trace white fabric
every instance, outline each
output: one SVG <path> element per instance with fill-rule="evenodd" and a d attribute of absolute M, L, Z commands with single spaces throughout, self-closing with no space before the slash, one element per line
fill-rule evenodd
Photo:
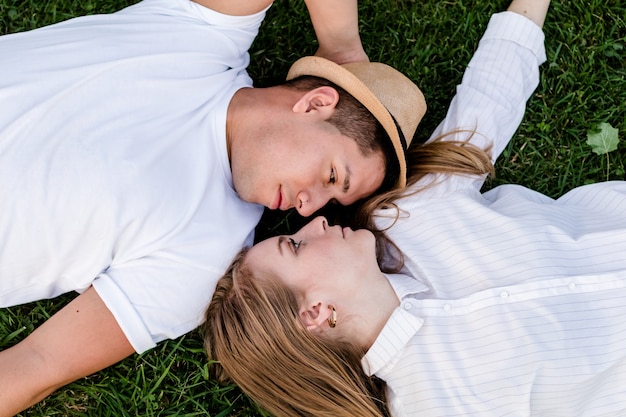
<path fill-rule="evenodd" d="M 517 185 L 503 185 L 481 195 L 482 178 L 440 176 L 434 179 L 436 186 L 398 203 L 405 214 L 388 232 L 407 259 L 405 275 L 388 275 L 401 303 L 363 360 L 365 370 L 387 381 L 394 416 L 513 416 L 590 417 L 626 415 L 626 219 L 626 182 L 610 182 L 577 188 L 556 200 Z M 523 115 L 525 102 L 538 83 L 538 65 L 544 60 L 543 37 L 539 28 L 523 17 L 509 12 L 494 16 L 466 72 L 446 118 L 433 137 L 459 126 L 480 132 L 471 139 L 480 145 L 493 138 L 496 158 L 509 141 Z M 380 225 L 390 224 L 385 218 Z"/>
<path fill-rule="evenodd" d="M 51 297 L 73 290 L 82 291 L 93 284 L 138 353 L 146 350 L 162 339 L 178 337 L 199 325 L 217 280 L 240 247 L 251 243 L 254 228 L 262 212 L 262 207 L 240 201 L 233 188 L 225 140 L 226 107 L 237 89 L 252 86 L 245 69 L 249 61 L 248 51 L 266 11 L 245 18 L 222 15 L 187 0 L 147 0 L 116 13 L 83 17 L 33 31 L 0 37 L 0 260 L 0 307 Z"/>

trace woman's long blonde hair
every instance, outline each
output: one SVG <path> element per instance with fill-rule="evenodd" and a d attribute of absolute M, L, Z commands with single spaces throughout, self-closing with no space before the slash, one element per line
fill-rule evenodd
<path fill-rule="evenodd" d="M 272 276 L 259 276 L 258 270 L 253 274 L 245 263 L 245 248 L 235 259 L 224 276 L 219 281 L 212 301 L 207 311 L 206 320 L 201 329 L 204 336 L 205 346 L 211 360 L 218 362 L 213 365 L 212 374 L 221 383 L 234 382 L 250 397 L 269 412 L 277 416 L 315 416 L 322 417 L 387 416 L 383 386 L 377 378 L 365 376 L 360 361 L 366 350 L 349 343 L 327 340 L 314 336 L 299 320 L 299 307 L 293 293 Z"/>
<path fill-rule="evenodd" d="M 361 360 L 367 348 L 330 340 L 312 334 L 300 321 L 295 295 L 274 277 L 258 275 L 261 271 L 251 271 L 245 262 L 245 249 L 235 259 L 224 276 L 219 281 L 206 315 L 206 321 L 201 328 L 209 358 L 213 361 L 212 374 L 221 382 L 234 382 L 250 397 L 269 412 L 280 417 L 307 416 L 325 417 L 388 416 L 384 382 L 363 372 Z M 427 144 L 413 147 L 407 155 L 410 169 L 409 184 L 414 184 L 426 174 L 435 173 L 473 175 L 490 174 L 493 169 L 488 153 L 464 141 L 454 142 L 438 140 Z M 405 193 L 401 189 L 376 197 L 361 209 L 361 222 L 366 226 L 373 227 L 372 214 L 377 207 L 393 205 L 394 200 Z M 377 231 L 383 238 L 385 231 Z"/>

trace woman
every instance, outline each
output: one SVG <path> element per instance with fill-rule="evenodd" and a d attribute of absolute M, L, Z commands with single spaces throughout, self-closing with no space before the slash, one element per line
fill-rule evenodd
<path fill-rule="evenodd" d="M 415 174 L 408 193 L 375 212 L 376 227 L 386 233 L 404 259 L 401 271 L 376 262 L 376 240 L 370 231 L 329 226 L 324 218 L 318 218 L 292 236 L 271 238 L 240 254 L 218 285 L 203 328 L 209 357 L 221 363 L 216 369 L 218 378 L 235 381 L 250 396 L 275 415 L 348 416 L 412 415 L 427 416 L 610 416 L 626 414 L 626 306 L 626 182 L 596 184 L 576 189 L 556 201 L 522 187 L 507 184 L 481 195 L 483 164 L 474 163 L 476 175 Z M 485 147 L 491 137 L 494 160 L 508 142 L 521 117 L 525 101 L 536 85 L 538 65 L 543 56 L 540 26 L 549 2 L 512 2 L 510 12 L 494 16 L 467 71 L 447 117 L 435 133 L 473 130 L 470 143 Z"/>

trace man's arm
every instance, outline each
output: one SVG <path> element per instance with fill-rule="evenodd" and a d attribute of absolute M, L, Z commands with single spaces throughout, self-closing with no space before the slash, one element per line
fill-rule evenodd
<path fill-rule="evenodd" d="M 513 0 L 509 6 L 508 10 L 522 15 L 528 18 L 540 27 L 544 27 L 543 26 L 550 2 L 550 0 Z"/>
<path fill-rule="evenodd" d="M 111 365 L 132 354 L 134 350 L 121 330 L 113 316 L 93 288 L 89 288 L 48 320 L 25 339 L 16 345 L 0 353 L 0 417 L 12 416 L 41 400 L 60 387 Z"/>
<path fill-rule="evenodd" d="M 357 0 L 305 0 L 318 41 L 319 45 L 316 55 L 324 57 L 340 64 L 349 62 L 369 60 L 363 48 L 360 38 L 358 26 L 358 15 Z M 213 10 L 229 15 L 244 16 L 259 12 L 272 4 L 274 0 L 194 0 L 195 2 Z"/>
<path fill-rule="evenodd" d="M 361 42 L 358 23 L 358 7 L 357 0 L 305 0 L 319 45 L 316 55 L 329 59 L 340 64 L 359 61 L 369 61 Z"/>

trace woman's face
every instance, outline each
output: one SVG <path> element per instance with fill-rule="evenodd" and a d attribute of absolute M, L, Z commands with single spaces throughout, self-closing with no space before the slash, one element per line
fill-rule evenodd
<path fill-rule="evenodd" d="M 330 227 L 324 217 L 318 217 L 292 236 L 281 236 L 268 239 L 252 247 L 246 257 L 246 264 L 255 272 L 271 274 L 293 291 L 300 303 L 306 300 L 322 297 L 330 302 L 341 303 L 343 297 L 348 297 L 366 284 L 368 274 L 374 272 L 381 275 L 376 260 L 375 239 L 372 233 L 366 229 L 356 231 L 338 226 Z"/>

